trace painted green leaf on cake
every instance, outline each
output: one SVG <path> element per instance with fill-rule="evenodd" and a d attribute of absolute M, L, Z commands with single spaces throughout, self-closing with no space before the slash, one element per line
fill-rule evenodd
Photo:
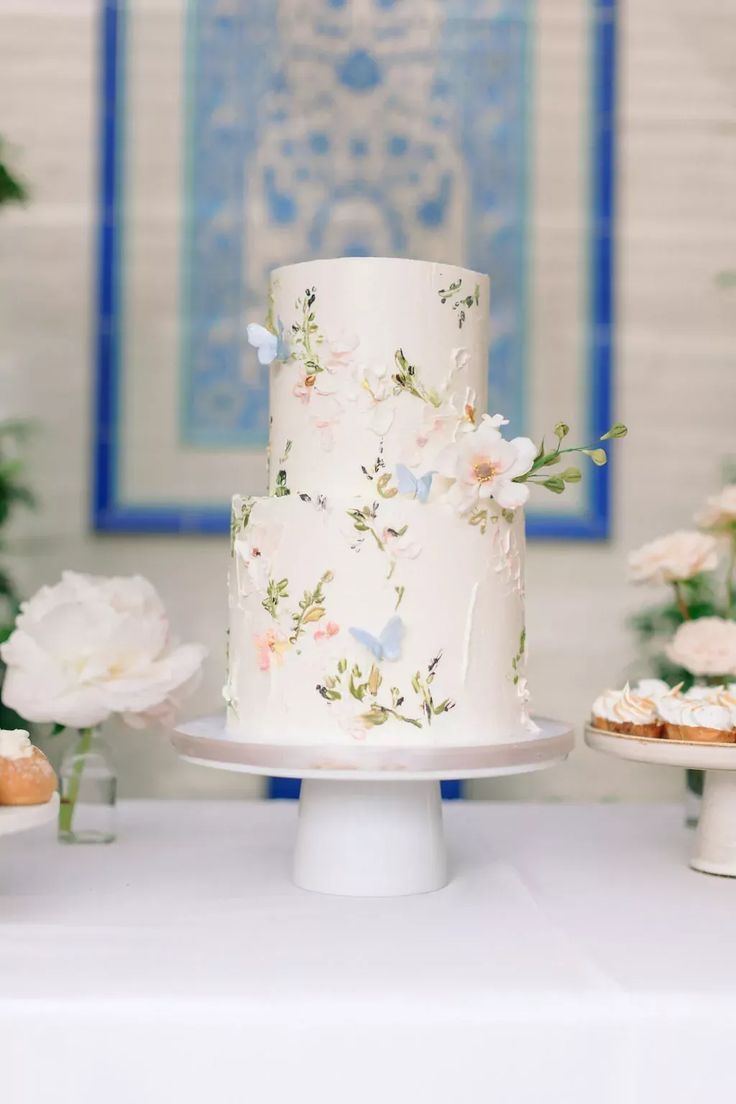
<path fill-rule="evenodd" d="M 474 306 L 478 306 L 480 297 L 480 285 L 476 283 L 472 291 L 468 291 L 463 285 L 462 277 L 449 284 L 447 288 L 437 291 L 442 304 L 450 303 L 456 315 L 459 329 L 462 329 L 467 317 L 467 311 Z"/>
<path fill-rule="evenodd" d="M 435 389 L 426 387 L 421 381 L 417 367 L 409 362 L 402 349 L 398 348 L 394 355 L 396 368 L 393 377 L 398 393 L 407 393 L 436 408 L 441 407 L 442 399 Z"/>
<path fill-rule="evenodd" d="M 382 693 L 383 679 L 379 664 L 374 662 L 366 672 L 360 663 L 353 663 L 348 673 L 349 661 L 345 656 L 339 660 L 334 673 L 328 675 L 315 688 L 328 705 L 339 701 L 345 709 L 350 700 L 356 703 L 355 711 L 340 716 L 340 722 L 359 739 L 370 728 L 385 724 L 391 719 L 419 728 L 432 724 L 433 719 L 453 709 L 455 703 L 447 697 L 436 703 L 430 690 L 443 654 L 438 653 L 427 666 L 425 673 L 417 671 L 411 680 L 411 687 L 417 700 L 414 712 L 405 708 L 406 696 L 397 686 L 389 687 L 388 698 Z M 357 706 L 368 707 L 358 711 Z"/>

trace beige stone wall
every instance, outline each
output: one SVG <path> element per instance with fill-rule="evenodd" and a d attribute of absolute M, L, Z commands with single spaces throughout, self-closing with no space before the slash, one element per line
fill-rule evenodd
<path fill-rule="evenodd" d="M 596 690 L 622 678 L 632 655 L 623 619 L 642 597 L 623 582 L 626 549 L 687 521 L 704 496 L 716 488 L 723 463 L 736 459 L 736 292 L 718 288 L 715 274 L 736 267 L 736 7 L 728 0 L 631 0 L 622 6 L 621 31 L 616 412 L 632 429 L 615 465 L 614 538 L 608 545 L 536 544 L 530 549 L 528 573 L 531 679 L 538 711 L 581 721 Z M 43 511 L 15 528 L 12 564 L 27 591 L 56 576 L 64 566 L 103 572 L 142 572 L 157 582 L 183 636 L 206 641 L 213 655 L 195 707 L 217 707 L 225 615 L 226 542 L 202 538 L 115 538 L 90 535 L 88 519 L 92 369 L 91 313 L 94 253 L 95 44 L 92 0 L 0 0 L 0 129 L 19 145 L 18 165 L 34 184 L 34 202 L 27 210 L 5 213 L 0 221 L 0 415 L 34 415 L 39 427 L 32 453 L 33 480 L 43 499 Z M 620 763 L 579 749 L 565 766 L 552 772 L 476 787 L 486 793 L 568 799 L 672 796 L 680 790 L 680 774 Z M 160 736 L 126 733 L 117 741 L 124 793 L 172 795 L 255 792 L 248 779 L 211 774 L 181 765 Z"/>

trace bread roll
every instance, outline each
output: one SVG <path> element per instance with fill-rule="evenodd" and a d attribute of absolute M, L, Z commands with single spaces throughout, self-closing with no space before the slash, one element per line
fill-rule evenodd
<path fill-rule="evenodd" d="M 57 781 L 55 773 L 44 753 L 31 744 L 29 734 L 23 730 L 0 730 L 0 806 L 21 806 L 45 804 L 50 800 L 57 787 Z"/>

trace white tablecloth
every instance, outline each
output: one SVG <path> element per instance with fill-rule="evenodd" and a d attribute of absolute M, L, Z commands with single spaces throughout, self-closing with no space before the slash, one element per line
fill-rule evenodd
<path fill-rule="evenodd" d="M 736 1096 L 736 881 L 698 875 L 684 865 L 691 837 L 682 824 L 682 809 L 663 806 L 547 806 L 459 803 L 445 809 L 455 879 L 447 889 L 424 897 L 362 900 L 313 895 L 291 886 L 288 870 L 297 809 L 289 803 L 124 803 L 118 842 L 110 847 L 60 847 L 46 830 L 0 840 L 0 1097 L 4 1104 L 214 1104 L 219 1101 L 421 1104 L 452 1101 L 510 1104 L 730 1103 Z"/>

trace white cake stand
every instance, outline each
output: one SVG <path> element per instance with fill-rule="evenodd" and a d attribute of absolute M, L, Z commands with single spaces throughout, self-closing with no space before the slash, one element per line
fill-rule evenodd
<path fill-rule="evenodd" d="M 426 749 L 363 747 L 327 748 L 247 744 L 227 738 L 224 716 L 206 718 L 183 725 L 171 736 L 175 748 L 186 760 L 207 767 L 260 775 L 303 779 L 292 877 L 298 886 L 317 892 L 354 896 L 395 896 L 435 891 L 448 883 L 448 872 L 442 823 L 439 781 L 503 776 L 545 769 L 564 760 L 574 745 L 572 729 L 564 723 L 537 718 L 540 731 L 536 737 L 502 745 L 448 749 Z"/>
<path fill-rule="evenodd" d="M 689 865 L 697 871 L 736 878 L 736 744 L 714 743 L 710 744 L 653 738 L 641 738 L 611 733 L 587 726 L 585 730 L 585 739 L 589 746 L 612 755 L 636 761 L 705 771 L 705 783 L 694 852 Z"/>
<path fill-rule="evenodd" d="M 13 834 L 31 829 L 52 821 L 57 817 L 59 808 L 59 794 L 54 794 L 50 801 L 42 805 L 24 806 L 0 806 L 0 836 Z"/>

